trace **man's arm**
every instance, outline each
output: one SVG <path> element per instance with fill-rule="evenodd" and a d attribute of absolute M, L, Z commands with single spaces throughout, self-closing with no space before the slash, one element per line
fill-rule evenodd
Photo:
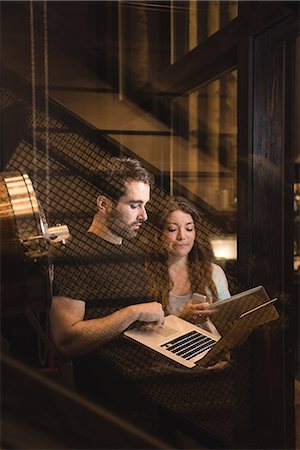
<path fill-rule="evenodd" d="M 105 317 L 87 320 L 83 320 L 85 312 L 85 302 L 65 297 L 57 297 L 53 298 L 49 316 L 50 318 L 50 328 L 52 340 L 58 351 L 64 357 L 70 359 L 80 356 L 96 349 L 122 332 L 135 321 L 141 321 L 153 323 L 162 324 L 164 319 L 164 315 L 161 304 L 157 302 L 151 302 L 142 304 L 132 305 L 121 309 Z"/>

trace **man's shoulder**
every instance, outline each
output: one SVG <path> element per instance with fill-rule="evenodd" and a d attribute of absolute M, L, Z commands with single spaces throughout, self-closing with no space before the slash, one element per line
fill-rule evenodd
<path fill-rule="evenodd" d="M 121 245 L 111 243 L 93 233 L 84 230 L 83 232 L 75 232 L 70 231 L 71 236 L 65 245 L 60 244 L 51 250 L 51 256 L 52 262 L 57 266 L 65 265 L 78 266 L 86 266 L 112 263 L 119 264 L 144 264 L 145 258 L 145 252 L 138 245 L 134 245 L 134 242 L 124 240 Z"/>
<path fill-rule="evenodd" d="M 106 241 L 102 238 L 92 233 L 85 230 L 74 230 L 70 229 L 70 238 L 66 241 L 65 245 L 62 244 L 53 246 L 51 254 L 55 257 L 77 257 L 94 256 L 104 254 L 115 254 L 120 253 L 119 246 Z"/>

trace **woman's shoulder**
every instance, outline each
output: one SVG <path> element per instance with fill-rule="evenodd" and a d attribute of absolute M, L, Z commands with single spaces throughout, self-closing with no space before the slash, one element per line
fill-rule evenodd
<path fill-rule="evenodd" d="M 221 300 L 230 297 L 230 293 L 228 287 L 228 283 L 226 275 L 222 267 L 217 264 L 213 263 L 212 264 L 212 278 L 216 286 L 218 293 L 218 299 Z"/>
<path fill-rule="evenodd" d="M 212 275 L 219 276 L 225 276 L 225 273 L 223 269 L 220 265 L 217 264 L 212 262 L 211 264 L 212 266 Z"/>

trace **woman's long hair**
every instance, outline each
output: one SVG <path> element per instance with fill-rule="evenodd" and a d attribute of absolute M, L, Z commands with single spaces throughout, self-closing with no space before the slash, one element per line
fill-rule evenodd
<path fill-rule="evenodd" d="M 205 295 L 209 292 L 211 294 L 213 303 L 218 300 L 216 287 L 212 279 L 212 252 L 208 241 L 205 246 L 199 242 L 198 229 L 200 218 L 200 214 L 190 202 L 184 198 L 180 197 L 172 197 L 158 218 L 157 223 L 157 229 L 159 249 L 157 253 L 151 255 L 146 263 L 146 271 L 148 275 L 150 291 L 153 296 L 158 300 L 162 302 L 164 309 L 168 301 L 169 293 L 173 288 L 168 269 L 168 253 L 164 250 L 161 238 L 164 227 L 171 213 L 177 211 L 181 211 L 187 214 L 190 214 L 194 221 L 196 236 L 194 244 L 188 256 L 188 268 L 192 291 L 193 292 L 201 293 Z"/>

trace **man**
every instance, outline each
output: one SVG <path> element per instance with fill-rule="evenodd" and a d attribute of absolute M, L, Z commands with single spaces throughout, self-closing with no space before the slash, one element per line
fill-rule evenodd
<path fill-rule="evenodd" d="M 140 396 L 138 388 L 113 362 L 119 361 L 124 352 L 131 354 L 128 341 L 121 335 L 123 331 L 136 322 L 162 324 L 165 319 L 161 303 L 153 301 L 149 294 L 144 266 L 144 258 L 143 249 L 132 244 L 140 228 L 147 219 L 146 206 L 150 198 L 150 190 L 153 183 L 153 177 L 137 160 L 126 158 L 112 158 L 108 164 L 112 164 L 111 169 L 104 171 L 96 183 L 100 185 L 100 194 L 97 199 L 97 211 L 88 229 L 79 230 L 77 224 L 70 228 L 72 238 L 66 245 L 54 249 L 54 295 L 49 313 L 51 337 L 59 355 L 68 360 L 73 360 L 73 367 L 75 386 L 80 393 L 129 421 L 151 432 L 156 421 L 156 409 Z"/>
<path fill-rule="evenodd" d="M 55 268 L 55 283 L 57 295 L 53 297 L 50 313 L 50 325 L 52 339 L 59 353 L 66 358 L 71 359 L 92 352 L 121 333 L 136 321 L 163 324 L 164 316 L 161 304 L 157 302 L 139 302 L 134 305 L 129 297 L 131 287 L 133 298 L 140 287 L 141 266 L 137 269 L 137 261 L 129 262 L 120 251 L 124 239 L 131 239 L 137 236 L 140 226 L 147 220 L 146 205 L 150 198 L 150 190 L 153 183 L 152 175 L 142 167 L 136 159 L 113 159 L 113 169 L 103 175 L 103 191 L 97 199 L 97 211 L 87 232 L 71 241 L 71 250 L 77 257 L 77 264 L 69 264 L 68 257 L 66 263 Z M 85 316 L 88 302 L 92 303 L 93 314 L 89 317 Z M 118 303 L 125 296 L 125 307 L 119 308 L 114 302 L 116 295 Z M 115 292 L 111 293 L 111 288 L 117 276 L 120 281 L 115 287 Z M 99 310 L 95 312 L 95 301 L 100 301 Z M 111 257 L 118 255 L 117 261 L 112 262 Z M 102 314 L 112 309 L 116 311 L 106 315 Z M 146 298 L 141 289 L 140 296 Z M 134 287 L 134 282 L 138 282 L 139 286 Z M 99 254 L 102 259 L 97 261 Z"/>

